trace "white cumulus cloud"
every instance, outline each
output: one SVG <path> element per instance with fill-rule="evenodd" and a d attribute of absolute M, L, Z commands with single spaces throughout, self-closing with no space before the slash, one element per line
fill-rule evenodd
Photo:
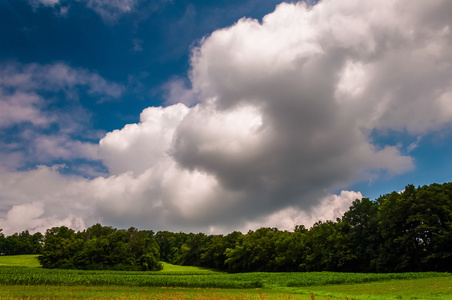
<path fill-rule="evenodd" d="M 181 94 L 181 102 L 190 102 L 192 108 L 180 103 L 164 107 L 149 107 L 141 113 L 140 122 L 109 133 L 99 142 L 99 157 L 110 171 L 110 175 L 93 179 L 66 178 L 53 169 L 43 167 L 29 172 L 5 174 L 6 182 L 1 190 L 3 221 L 14 215 L 16 210 L 36 207 L 36 214 L 30 214 L 29 219 L 56 218 L 62 221 L 72 215 L 83 219 L 86 225 L 98 219 L 115 226 L 135 226 L 159 230 L 225 231 L 262 226 L 280 226 L 285 229 L 298 224 L 312 225 L 316 220 L 333 219 L 342 215 L 355 198 L 363 197 L 359 192 L 343 190 L 340 195 L 330 194 L 360 180 L 367 180 L 382 173 L 400 174 L 415 168 L 413 160 L 400 146 L 374 144 L 371 132 L 396 131 L 421 138 L 423 134 L 450 127 L 452 120 L 450 107 L 452 91 L 452 34 L 452 2 L 445 0 L 418 2 L 399 0 L 392 1 L 326 0 L 312 6 L 303 2 L 292 4 L 283 3 L 261 21 L 245 18 L 230 27 L 218 30 L 203 39 L 192 52 L 190 75 L 192 91 L 174 82 L 168 85 L 169 103 L 176 103 L 175 97 Z M 24 190 L 18 189 L 36 173 L 46 174 L 40 180 L 53 180 L 66 183 L 34 195 L 27 194 L 34 184 Z M 69 71 L 62 84 L 72 83 Z M 19 77 L 14 81 L 28 81 L 27 77 Z"/>
<path fill-rule="evenodd" d="M 54 226 L 67 226 L 79 230 L 85 229 L 85 221 L 91 222 L 98 219 L 91 217 L 93 213 L 92 208 L 86 201 L 89 201 L 84 194 L 84 187 L 87 181 L 83 179 L 72 177 L 66 177 L 59 174 L 57 166 L 52 168 L 40 166 L 36 169 L 31 171 L 17 172 L 13 172 L 0 168 L 0 226 L 7 235 L 25 230 L 45 232 L 45 230 Z"/>

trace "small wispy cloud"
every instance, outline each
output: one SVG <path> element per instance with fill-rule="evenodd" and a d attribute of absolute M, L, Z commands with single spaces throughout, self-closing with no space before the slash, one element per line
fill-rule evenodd
<path fill-rule="evenodd" d="M 79 2 L 85 3 L 87 7 L 93 10 L 100 15 L 100 16 L 105 22 L 110 23 L 115 21 L 124 14 L 129 13 L 133 11 L 136 5 L 140 0 L 75 0 Z M 69 7 L 68 3 L 57 0 L 28 0 L 29 4 L 35 9 L 41 6 L 58 8 L 61 15 L 67 14 Z"/>
<path fill-rule="evenodd" d="M 59 3 L 60 0 L 28 0 L 29 3 L 34 7 L 36 7 L 40 5 L 49 6 L 54 6 Z"/>
<path fill-rule="evenodd" d="M 98 74 L 79 68 L 73 68 L 63 63 L 58 63 L 46 65 L 36 64 L 2 63 L 0 70 L 0 129 L 5 137 L 3 145 L 0 149 L 0 163 L 9 169 L 18 168 L 29 163 L 50 164 L 57 160 L 72 160 L 77 159 L 98 160 L 97 152 L 98 144 L 92 142 L 100 137 L 86 128 L 90 116 L 79 103 L 79 94 L 83 92 L 96 99 L 110 99 L 120 97 L 125 89 L 122 85 L 107 81 Z M 70 112 L 63 111 L 64 107 L 71 107 Z"/>
<path fill-rule="evenodd" d="M 407 148 L 407 152 L 409 153 L 411 152 L 418 147 L 420 142 L 421 142 L 422 138 L 422 136 L 418 136 L 416 140 L 417 141 L 412 142 Z"/>
<path fill-rule="evenodd" d="M 33 92 L 46 90 L 51 91 L 61 90 L 71 92 L 78 88 L 85 88 L 88 93 L 95 95 L 109 96 L 115 98 L 121 96 L 125 89 L 124 86 L 115 83 L 109 82 L 96 73 L 94 73 L 82 68 L 73 68 L 64 63 L 57 63 L 45 65 L 35 64 L 4 63 L 0 65 L 0 86 L 6 87 L 25 92 Z"/>
<path fill-rule="evenodd" d="M 139 0 L 87 0 L 87 6 L 97 12 L 101 16 L 104 21 L 110 22 L 114 21 L 122 15 L 128 13 L 132 12 L 135 6 Z"/>
<path fill-rule="evenodd" d="M 116 24 L 117 20 L 128 14 L 147 15 L 159 10 L 162 7 L 169 3 L 173 3 L 173 0 L 158 0 L 154 1 L 132 0 L 73 0 L 84 5 L 89 9 L 97 13 L 103 21 L 105 23 L 111 25 Z M 41 7 L 52 7 L 55 9 L 55 13 L 61 16 L 66 16 L 70 10 L 72 5 L 71 1 L 51 0 L 27 0 L 30 5 L 35 11 Z"/>
<path fill-rule="evenodd" d="M 143 47 L 143 40 L 135 38 L 134 40 L 133 38 L 133 46 L 132 50 L 136 52 L 140 52 L 144 50 Z"/>

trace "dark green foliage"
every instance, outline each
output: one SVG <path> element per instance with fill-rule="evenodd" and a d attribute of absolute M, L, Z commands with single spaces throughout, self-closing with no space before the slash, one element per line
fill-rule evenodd
<path fill-rule="evenodd" d="M 24 231 L 20 233 L 16 233 L 10 236 L 6 237 L 2 234 L 2 230 L 0 228 L 0 253 L 3 255 L 12 255 L 33 254 L 37 254 L 41 253 L 42 247 L 41 245 L 43 237 L 41 233 L 36 233 L 32 235 L 27 231 Z"/>
<path fill-rule="evenodd" d="M 342 218 L 342 222 L 348 226 L 349 248 L 355 257 L 352 262 L 355 267 L 354 270 L 358 270 L 362 272 L 373 272 L 377 271 L 376 266 L 380 246 L 383 242 L 382 237 L 378 228 L 378 212 L 380 204 L 378 201 L 372 201 L 367 198 L 363 198 L 360 200 L 355 200 L 352 205 Z"/>
<path fill-rule="evenodd" d="M 395 192 L 385 195 L 374 201 L 365 198 L 355 201 L 342 218 L 335 221 L 318 222 L 309 230 L 301 226 L 296 226 L 294 232 L 282 231 L 275 228 L 263 228 L 243 234 L 236 232 L 226 236 L 218 235 L 210 236 L 180 233 L 158 232 L 155 237 L 162 251 L 162 259 L 173 264 L 201 266 L 225 270 L 231 272 L 284 271 L 330 271 L 355 272 L 452 271 L 452 183 L 444 183 L 416 188 L 412 185 L 408 185 L 403 193 Z"/>
<path fill-rule="evenodd" d="M 7 237 L 0 233 L 0 250 L 6 254 L 43 253 L 39 261 L 47 268 L 105 269 L 126 270 L 157 270 L 161 268 L 159 259 L 174 264 L 206 267 L 235 273 L 268 271 L 272 272 L 321 271 L 362 272 L 387 272 L 452 271 L 452 182 L 419 187 L 408 185 L 402 193 L 392 192 L 372 201 L 367 198 L 356 200 L 342 218 L 335 221 L 318 222 L 308 230 L 302 225 L 296 226 L 293 232 L 279 230 L 275 228 L 262 228 L 247 233 L 233 232 L 227 235 L 212 235 L 162 231 L 155 234 L 151 231 L 139 231 L 134 228 L 121 230 L 96 224 L 85 231 L 76 233 L 70 229 L 63 227 L 48 229 L 44 238 L 39 234 L 30 235 L 27 231 Z"/>
<path fill-rule="evenodd" d="M 379 253 L 378 265 L 379 271 L 426 271 L 430 270 L 447 271 L 452 271 L 452 182 L 441 185 L 437 184 L 416 188 L 412 185 L 408 185 L 402 193 L 392 193 L 384 196 L 378 200 L 382 203 L 378 213 L 379 227 L 383 240 Z"/>
<path fill-rule="evenodd" d="M 162 265 L 159 261 L 159 249 L 152 232 L 146 231 L 139 231 L 133 227 L 126 230 L 119 230 L 109 227 L 104 227 L 99 224 L 96 224 L 85 231 L 76 233 L 74 231 L 63 226 L 50 229 L 46 232 L 42 254 L 38 259 L 44 268 L 79 269 L 90 269 L 101 270 L 105 269 L 120 270 L 141 270 L 145 271 L 162 269 Z"/>
<path fill-rule="evenodd" d="M 306 235 L 306 246 L 305 259 L 301 266 L 306 271 L 352 271 L 355 267 L 356 255 L 352 250 L 352 243 L 349 235 L 348 234 L 348 225 L 338 220 L 338 222 L 328 221 L 315 223 Z"/>
<path fill-rule="evenodd" d="M 297 268 L 297 262 L 300 257 L 302 241 L 297 239 L 298 235 L 285 231 L 281 231 L 275 228 L 261 228 L 255 231 L 249 231 L 248 234 L 241 236 L 237 241 L 235 247 L 227 248 L 224 253 L 226 257 L 227 270 L 231 272 L 270 271 L 295 271 Z"/>

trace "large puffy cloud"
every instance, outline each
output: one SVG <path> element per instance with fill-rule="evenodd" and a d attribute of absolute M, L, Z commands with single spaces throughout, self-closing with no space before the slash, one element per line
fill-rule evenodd
<path fill-rule="evenodd" d="M 342 217 L 356 199 L 362 199 L 362 195 L 360 192 L 348 191 L 343 191 L 338 195 L 329 195 L 322 199 L 319 199 L 318 203 L 309 211 L 290 207 L 275 212 L 271 214 L 248 222 L 243 226 L 242 231 L 253 230 L 263 227 L 276 227 L 280 229 L 290 230 L 295 228 L 296 225 L 303 225 L 307 228 L 311 227 L 315 223 L 320 221 L 335 220 L 338 218 Z M 219 230 L 214 227 L 213 226 L 212 231 Z"/>
<path fill-rule="evenodd" d="M 0 227 L 2 228 L 2 232 L 8 235 L 25 230 L 24 228 L 32 232 L 45 232 L 48 228 L 64 226 L 80 231 L 86 228 L 83 219 L 70 213 L 66 218 L 62 219 L 55 217 L 42 217 L 44 210 L 43 204 L 38 202 L 35 202 L 22 205 L 15 205 L 7 212 L 5 219 L 0 219 Z"/>
<path fill-rule="evenodd" d="M 59 174 L 57 166 L 51 168 L 43 166 L 40 166 L 34 170 L 21 172 L 10 172 L 0 167 L 0 226 L 7 235 L 27 229 L 33 232 L 39 231 L 44 232 L 45 230 L 54 226 L 67 226 L 79 230 L 84 229 L 86 222 L 93 222 L 97 220 L 93 215 L 92 207 L 86 204 L 87 199 L 84 190 L 87 180 L 73 177 L 66 177 Z"/>
<path fill-rule="evenodd" d="M 350 150 L 357 144 L 352 144 L 337 158 L 322 157 L 321 149 L 334 146 L 337 140 L 311 149 L 312 144 L 289 150 L 293 145 L 280 143 L 276 134 L 265 129 L 261 113 L 254 107 L 242 107 L 229 111 L 217 111 L 211 102 L 198 105 L 190 109 L 182 104 L 161 108 L 148 108 L 142 114 L 140 123 L 128 125 L 122 129 L 108 134 L 100 143 L 100 155 L 114 176 L 94 180 L 91 185 L 98 195 L 96 199 L 100 213 L 108 223 L 126 225 L 132 223 L 143 227 L 148 226 L 158 229 L 221 231 L 254 227 L 258 224 L 272 224 L 286 227 L 299 221 L 305 224 L 310 224 L 322 217 L 337 217 L 361 194 L 345 193 L 340 196 L 330 195 L 327 191 L 346 181 L 346 172 L 355 174 L 368 169 L 381 168 L 399 172 L 412 166 L 409 157 L 401 157 L 398 149 L 390 146 L 378 151 L 364 141 L 355 151 Z M 303 161 L 297 161 L 295 154 L 289 155 L 291 151 L 296 151 L 298 155 L 304 155 Z M 282 214 L 287 216 L 285 222 L 275 222 Z M 325 213 L 330 210 L 335 213 Z"/>
<path fill-rule="evenodd" d="M 59 171 L 64 165 L 52 167 L 38 166 L 35 170 L 19 172 L 10 171 L 36 164 L 47 163 L 52 164 L 55 160 L 69 162 L 75 159 L 80 159 L 92 162 L 98 160 L 98 145 L 90 141 L 96 133 L 86 127 L 90 117 L 78 101 L 80 89 L 96 99 L 119 97 L 125 89 L 121 86 L 107 81 L 97 74 L 83 69 L 73 68 L 63 63 L 45 65 L 35 64 L 3 63 L 0 73 L 0 130 L 2 137 L 0 144 L 0 176 L 1 180 L 0 207 L 0 227 L 7 234 L 26 229 L 33 231 L 43 231 L 47 228 L 64 225 L 83 230 L 85 221 L 95 220 L 89 217 L 92 207 L 85 204 L 88 199 L 83 187 L 88 182 L 84 179 L 59 175 Z M 81 165 L 77 170 L 84 175 L 99 174 L 95 169 Z M 70 112 L 63 111 L 70 106 Z"/>
<path fill-rule="evenodd" d="M 175 194 L 161 203 L 175 203 L 182 224 L 216 225 L 245 224 L 288 209 L 312 213 L 322 200 L 329 198 L 328 192 L 362 179 L 368 179 L 382 171 L 394 174 L 406 172 L 414 167 L 413 159 L 404 153 L 410 152 L 397 146 L 373 144 L 371 134 L 375 131 L 394 130 L 418 135 L 450 125 L 449 107 L 452 73 L 447 66 L 451 52 L 450 19 L 444 11 L 452 12 L 450 2 L 438 1 L 423 5 L 405 5 L 404 1 L 394 1 L 380 5 L 373 2 L 347 1 L 324 1 L 312 7 L 303 2 L 296 4 L 283 4 L 261 21 L 244 18 L 231 27 L 216 31 L 201 41 L 193 53 L 191 61 L 191 81 L 193 88 L 186 94 L 198 96 L 198 104 L 188 110 L 175 129 L 170 145 L 162 141 L 166 160 L 176 169 L 165 169 L 160 177 L 171 179 L 183 174 L 202 176 L 197 186 L 179 180 L 179 187 L 195 192 L 202 188 L 209 191 L 190 198 Z M 156 135 L 151 135 L 139 144 L 152 143 L 146 156 L 137 156 L 137 150 L 125 150 L 117 159 L 117 164 L 134 166 L 143 157 L 142 164 L 153 161 Z M 123 145 L 134 145 L 137 136 L 127 127 L 115 133 L 123 138 Z M 168 192 L 174 185 L 157 184 L 158 194 Z M 135 172 L 154 171 L 157 167 L 141 165 Z M 145 129 L 145 122 L 131 126 Z M 118 166 L 106 164 L 114 171 Z M 198 210 L 197 214 L 184 213 Z"/>
<path fill-rule="evenodd" d="M 191 60 L 191 90 L 182 88 L 180 83 L 167 85 L 178 89 L 169 93 L 173 104 L 175 95 L 181 95 L 182 101 L 197 99 L 197 104 L 191 107 L 180 104 L 159 108 L 149 108 L 143 111 L 139 122 L 107 134 L 100 142 L 100 157 L 110 171 L 110 176 L 88 180 L 59 178 L 68 181 L 51 199 L 79 199 L 76 203 L 90 208 L 84 223 L 99 220 L 115 226 L 137 226 L 155 229 L 217 231 L 273 226 L 289 229 L 296 223 L 310 225 L 317 220 L 339 217 L 355 198 L 363 197 L 359 192 L 344 191 L 339 195 L 330 194 L 359 180 L 367 180 L 383 172 L 398 174 L 414 169 L 413 159 L 408 155 L 412 147 L 376 144 L 372 138 L 374 132 L 396 131 L 413 137 L 413 145 L 426 133 L 450 127 L 452 119 L 451 26 L 452 3 L 448 1 L 410 2 L 401 0 L 385 2 L 350 0 L 343 1 L 329 0 L 310 6 L 305 3 L 281 4 L 261 21 L 245 18 L 230 27 L 213 32 L 194 49 Z M 48 220 L 53 217 L 63 221 L 71 215 L 80 216 L 87 212 L 69 205 L 62 210 L 47 210 L 47 201 L 46 196 L 32 200 L 21 194 L 15 196 L 23 202 L 10 201 L 2 210 L 6 219 L 33 205 L 41 209 L 29 219 Z M 60 177 L 56 170 L 44 169 L 38 171 Z M 1 193 L 8 193 L 13 188 L 6 187 Z M 18 174 L 20 178 L 28 176 L 27 172 Z"/>
<path fill-rule="evenodd" d="M 411 133 L 422 133 L 450 123 L 451 57 L 451 21 L 447 14 L 452 10 L 450 2 L 440 1 L 407 4 L 403 1 L 393 1 L 382 4 L 371 1 L 323 1 L 311 8 L 303 2 L 296 4 L 281 4 L 275 12 L 265 17 L 261 23 L 252 19 L 242 19 L 232 27 L 217 31 L 204 40 L 192 57 L 193 68 L 192 77 L 193 86 L 207 98 L 215 97 L 220 108 L 227 108 L 244 102 L 264 106 L 269 118 L 278 118 L 278 113 L 287 113 L 282 109 L 291 109 L 299 120 L 308 117 L 330 119 L 332 114 L 337 118 L 344 118 L 343 114 L 357 119 L 358 125 L 363 128 L 407 130 Z"/>
<path fill-rule="evenodd" d="M 165 162 L 169 159 L 167 152 L 171 145 L 174 132 L 189 110 L 184 104 L 178 104 L 167 108 L 157 107 L 147 108 L 141 114 L 139 124 L 128 124 L 121 130 L 116 130 L 106 135 L 100 142 L 100 154 L 104 162 L 112 174 L 120 174 L 129 171 L 138 174 Z"/>

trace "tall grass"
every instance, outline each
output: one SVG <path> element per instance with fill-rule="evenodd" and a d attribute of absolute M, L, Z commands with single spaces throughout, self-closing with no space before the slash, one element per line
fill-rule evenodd
<path fill-rule="evenodd" d="M 451 276 L 447 273 L 405 273 L 383 274 L 340 273 L 328 272 L 292 273 L 247 273 L 233 274 L 221 273 L 205 270 L 191 270 L 187 272 L 176 271 L 156 272 L 101 271 L 91 271 L 50 269 L 6 266 L 0 266 L 0 284 L 9 285 L 92 285 L 98 286 L 102 285 L 109 286 L 115 285 L 124 286 L 174 287 L 197 288 L 218 288 L 237 289 L 270 287 L 274 286 L 291 287 L 300 287 L 320 285 L 361 283 L 399 279 L 412 279 L 442 276 Z"/>
<path fill-rule="evenodd" d="M 90 271 L 50 269 L 19 267 L 2 266 L 0 269 L 0 284 L 9 285 L 94 285 L 98 286 L 103 285 L 139 286 L 160 287 L 212 288 L 258 288 L 262 287 L 262 282 L 252 278 L 239 278 L 222 274 L 208 273 L 186 273 L 176 272 L 172 273 L 148 272 L 105 271 Z"/>

